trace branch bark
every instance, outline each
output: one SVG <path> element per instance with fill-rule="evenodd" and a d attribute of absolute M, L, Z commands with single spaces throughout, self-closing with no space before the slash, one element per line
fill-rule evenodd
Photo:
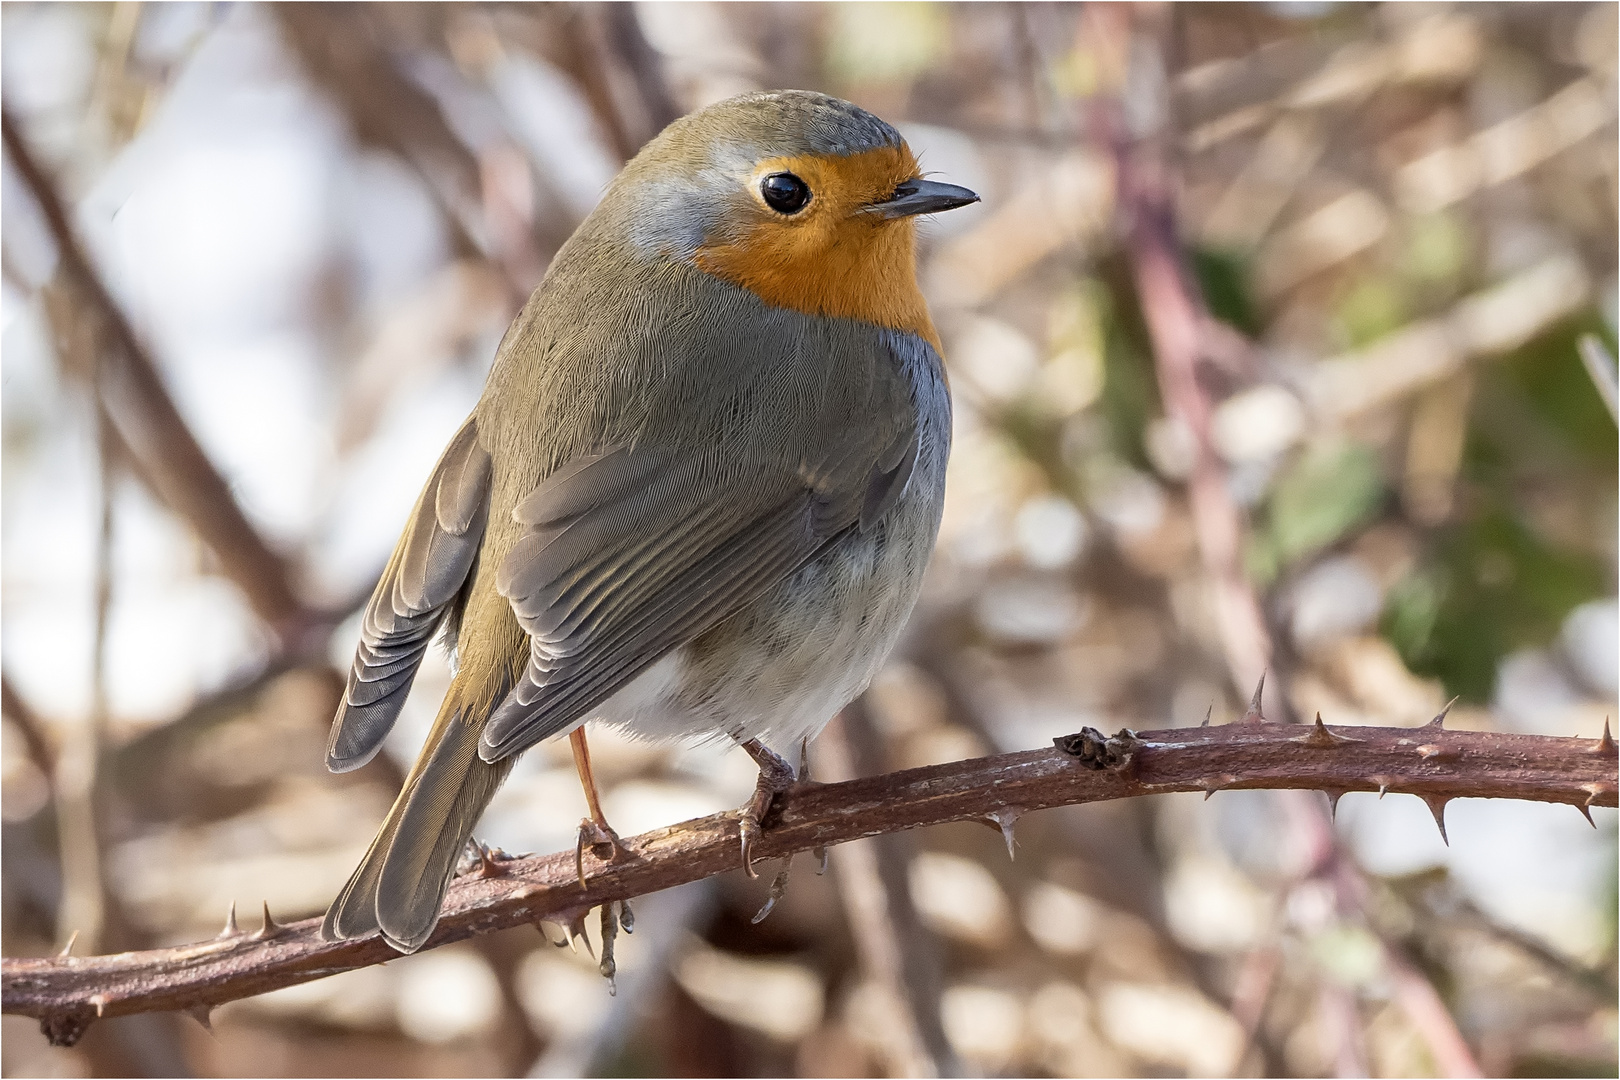
<path fill-rule="evenodd" d="M 1451 798 L 1512 798 L 1569 804 L 1581 809 L 1617 806 L 1616 744 L 1607 732 L 1598 740 L 1423 728 L 1328 727 L 1251 722 L 1105 737 L 1091 728 L 1055 741 L 1058 747 L 969 760 L 833 784 L 799 786 L 777 800 L 755 852 L 760 861 L 825 845 L 956 820 L 1009 821 L 1037 809 L 1169 792 L 1259 788 L 1318 789 L 1333 799 L 1351 790 L 1417 794 L 1440 815 Z M 202 1019 L 218 1004 L 388 960 L 398 955 L 378 937 L 335 943 L 320 940 L 318 918 L 280 927 L 269 920 L 253 934 L 237 930 L 234 917 L 216 940 L 174 948 L 96 957 L 4 960 L 0 973 L 3 1012 L 34 1016 L 53 1043 L 71 1045 L 96 1018 L 162 1010 L 187 1010 Z M 454 883 L 429 948 L 539 920 L 574 924 L 594 905 L 669 888 L 738 867 L 737 815 L 729 813 L 698 819 L 621 841 L 621 854 L 611 863 L 591 862 L 585 888 L 576 880 L 571 852 L 501 860 Z"/>

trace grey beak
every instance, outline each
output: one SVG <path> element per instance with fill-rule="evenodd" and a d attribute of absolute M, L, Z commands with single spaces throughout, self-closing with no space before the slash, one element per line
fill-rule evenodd
<path fill-rule="evenodd" d="M 889 219 L 896 219 L 915 215 L 941 212 L 978 202 L 980 197 L 974 192 L 964 187 L 915 178 L 901 183 L 889 199 L 865 207 L 863 212 Z"/>

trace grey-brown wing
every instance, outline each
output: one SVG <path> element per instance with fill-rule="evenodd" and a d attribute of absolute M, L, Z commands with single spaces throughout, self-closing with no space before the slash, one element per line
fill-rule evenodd
<path fill-rule="evenodd" d="M 491 456 L 479 445 L 474 421 L 469 419 L 450 442 L 419 498 L 404 532 L 363 614 L 360 640 L 328 743 L 327 768 L 341 772 L 360 767 L 375 755 L 397 718 L 426 649 L 473 569 L 487 520 L 491 470 Z"/>
<path fill-rule="evenodd" d="M 531 656 L 524 674 L 486 724 L 479 751 L 484 760 L 497 761 L 563 730 L 672 648 L 700 634 L 755 599 L 848 530 L 874 521 L 900 493 L 917 449 L 914 424 L 853 434 L 833 452 L 795 469 L 721 461 L 716 454 L 673 455 L 646 448 L 620 448 L 574 462 L 555 473 L 519 504 L 514 515 L 531 529 L 502 561 L 496 583 L 531 639 Z"/>

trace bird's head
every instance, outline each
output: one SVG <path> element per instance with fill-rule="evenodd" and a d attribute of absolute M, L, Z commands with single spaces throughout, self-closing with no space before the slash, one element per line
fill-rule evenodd
<path fill-rule="evenodd" d="M 674 123 L 649 144 L 626 169 L 613 194 L 628 202 L 631 238 L 644 256 L 679 258 L 716 277 L 750 290 L 768 303 L 812 314 L 849 317 L 919 333 L 938 345 L 915 281 L 915 217 L 979 201 L 969 189 L 923 178 L 913 153 L 892 126 L 850 103 L 818 93 L 787 91 L 744 95 L 712 105 Z"/>

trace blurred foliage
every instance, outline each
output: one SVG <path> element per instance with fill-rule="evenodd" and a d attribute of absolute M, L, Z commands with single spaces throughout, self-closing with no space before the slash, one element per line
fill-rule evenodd
<path fill-rule="evenodd" d="M 1577 343 L 1583 334 L 1596 334 L 1613 356 L 1616 345 L 1615 331 L 1595 309 L 1563 323 L 1507 357 L 1492 372 L 1508 384 L 1504 396 L 1509 400 L 1521 399 L 1531 406 L 1538 424 L 1537 438 L 1551 445 L 1539 453 L 1535 442 L 1513 444 L 1506 432 L 1498 430 L 1482 434 L 1493 442 L 1501 454 L 1490 463 L 1507 469 L 1520 453 L 1534 462 L 1546 453 L 1549 467 L 1590 470 L 1596 482 L 1617 477 L 1616 428 L 1579 357 Z"/>
<path fill-rule="evenodd" d="M 1150 421 L 1164 415 L 1145 323 L 1123 260 L 1111 259 L 1102 268 L 1097 281 L 1104 287 L 1094 290 L 1098 315 L 1104 325 L 1104 388 L 1098 405 L 1107 422 L 1108 445 L 1119 458 L 1139 468 L 1149 469 L 1144 434 Z"/>
<path fill-rule="evenodd" d="M 1261 330 L 1261 323 L 1253 302 L 1248 279 L 1252 269 L 1248 261 L 1239 253 L 1198 246 L 1189 252 L 1190 264 L 1205 301 L 1212 315 L 1247 335 L 1255 335 Z"/>
<path fill-rule="evenodd" d="M 1497 503 L 1481 508 L 1463 524 L 1441 532 L 1425 565 L 1392 589 L 1383 629 L 1414 673 L 1439 676 L 1449 692 L 1472 702 L 1489 702 L 1499 660 L 1514 649 L 1545 644 L 1554 637 L 1564 616 L 1577 605 L 1601 593 L 1606 584 L 1603 564 L 1584 552 L 1561 551 L 1546 544 L 1505 505 Z"/>
<path fill-rule="evenodd" d="M 1271 581 L 1280 570 L 1339 541 L 1353 529 L 1370 521 L 1384 498 L 1384 488 L 1378 455 L 1366 446 L 1347 442 L 1314 446 L 1282 473 L 1275 482 L 1264 514 L 1253 535 L 1248 556 L 1250 571 L 1261 581 Z"/>
<path fill-rule="evenodd" d="M 1616 473 L 1616 429 L 1580 361 L 1574 344 L 1582 333 L 1611 333 L 1594 312 L 1555 327 L 1482 372 L 1461 475 L 1472 494 L 1470 514 L 1438 530 L 1421 565 L 1391 591 L 1381 629 L 1414 672 L 1440 677 L 1449 692 L 1474 702 L 1490 701 L 1499 660 L 1516 649 L 1549 643 L 1572 608 L 1614 589 L 1614 571 L 1596 534 L 1575 543 L 1538 528 L 1526 498 L 1558 488 L 1568 492 L 1592 482 L 1614 486 Z"/>
<path fill-rule="evenodd" d="M 1409 320 L 1410 314 L 1397 283 L 1381 276 L 1369 276 L 1357 281 L 1346 290 L 1333 310 L 1333 316 L 1340 339 L 1345 347 L 1353 348 L 1365 345 L 1397 329 Z"/>

